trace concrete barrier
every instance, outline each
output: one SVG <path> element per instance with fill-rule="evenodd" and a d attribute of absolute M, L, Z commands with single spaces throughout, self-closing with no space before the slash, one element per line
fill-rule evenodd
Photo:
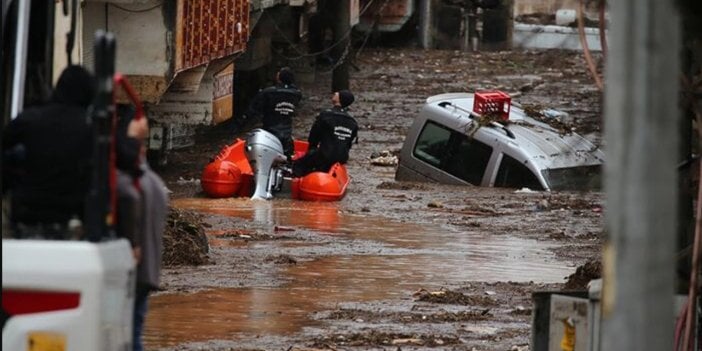
<path fill-rule="evenodd" d="M 547 49 L 552 48 L 574 50 L 583 50 L 579 38 L 578 28 L 552 25 L 538 25 L 519 23 L 515 23 L 513 35 L 513 47 L 518 48 L 534 48 Z M 601 51 L 599 32 L 599 28 L 585 28 L 586 40 L 591 51 Z"/>

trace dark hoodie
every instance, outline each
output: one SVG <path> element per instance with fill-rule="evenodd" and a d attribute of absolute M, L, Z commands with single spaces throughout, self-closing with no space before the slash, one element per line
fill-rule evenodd
<path fill-rule="evenodd" d="M 92 135 L 86 109 L 92 101 L 95 94 L 95 81 L 91 74 L 80 66 L 70 66 L 63 71 L 50 100 L 46 105 L 25 110 L 6 126 L 2 140 L 4 156 L 12 152 L 14 161 L 11 168 L 3 166 L 3 191 L 7 184 L 12 193 L 11 219 L 15 222 L 31 224 L 42 223 L 65 223 L 74 216 L 82 219 L 84 205 L 90 178 L 90 162 L 92 147 Z"/>

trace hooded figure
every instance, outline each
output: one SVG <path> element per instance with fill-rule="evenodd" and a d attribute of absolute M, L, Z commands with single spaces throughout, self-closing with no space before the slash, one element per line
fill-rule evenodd
<path fill-rule="evenodd" d="M 92 133 L 87 114 L 87 108 L 91 103 L 95 95 L 95 81 L 91 74 L 80 66 L 69 66 L 62 73 L 49 102 L 42 106 L 25 110 L 9 123 L 3 134 L 3 193 L 7 187 L 12 192 L 11 213 L 11 221 L 15 224 L 63 226 L 72 218 L 82 219 L 86 195 L 89 187 L 90 177 L 90 163 L 92 152 Z"/>

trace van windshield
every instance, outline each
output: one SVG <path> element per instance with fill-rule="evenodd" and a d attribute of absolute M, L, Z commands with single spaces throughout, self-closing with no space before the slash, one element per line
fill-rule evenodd
<path fill-rule="evenodd" d="M 568 190 L 585 191 L 600 190 L 602 186 L 602 165 L 586 166 L 543 170 L 542 174 L 548 183 L 551 190 Z"/>

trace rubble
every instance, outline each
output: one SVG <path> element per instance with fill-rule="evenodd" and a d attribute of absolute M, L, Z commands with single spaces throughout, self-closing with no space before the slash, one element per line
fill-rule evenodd
<path fill-rule="evenodd" d="M 398 162 L 398 156 L 390 151 L 385 150 L 378 153 L 371 154 L 370 159 L 370 164 L 378 166 L 387 166 L 392 167 L 397 166 Z"/>
<path fill-rule="evenodd" d="M 421 346 L 434 347 L 459 344 L 461 343 L 460 339 L 456 336 L 444 335 L 420 334 L 396 333 L 369 330 L 368 332 L 346 335 L 338 334 L 325 337 L 319 339 L 314 342 L 314 347 L 326 349 L 337 349 L 337 346 L 343 346 L 352 347 L 382 345 L 387 346 Z"/>
<path fill-rule="evenodd" d="M 422 289 L 414 293 L 414 295 L 418 301 L 437 303 L 465 305 L 492 306 L 497 304 L 493 298 L 486 296 L 473 296 L 454 291 L 447 290 L 429 291 Z"/>
<path fill-rule="evenodd" d="M 190 211 L 174 208 L 170 208 L 163 236 L 163 241 L 164 249 L 162 259 L 162 264 L 166 267 L 189 265 L 201 265 L 209 262 L 207 254 L 209 251 L 209 245 L 206 237 L 202 220 L 202 216 Z"/>
<path fill-rule="evenodd" d="M 602 270 L 602 262 L 599 260 L 591 260 L 583 265 L 579 266 L 576 270 L 576 272 L 567 277 L 567 281 L 564 287 L 564 290 L 586 290 L 588 284 L 591 280 L 601 278 Z"/>

